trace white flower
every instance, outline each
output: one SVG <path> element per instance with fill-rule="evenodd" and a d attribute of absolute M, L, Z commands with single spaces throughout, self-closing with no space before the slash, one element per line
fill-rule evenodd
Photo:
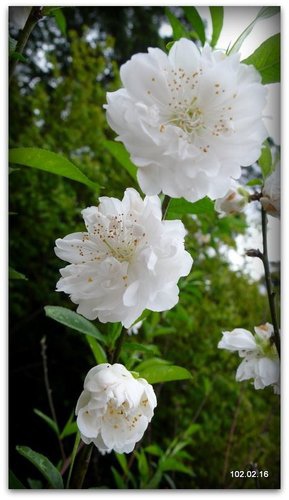
<path fill-rule="evenodd" d="M 214 51 L 207 45 L 200 52 L 194 43 L 184 38 L 175 42 L 168 55 L 157 48 L 149 48 L 147 53 L 140 53 L 135 55 L 121 67 L 120 74 L 124 88 L 112 93 L 107 93 L 107 118 L 110 125 L 118 134 L 117 140 L 122 141 L 129 152 L 132 160 L 138 167 L 138 181 L 145 194 L 153 195 L 162 191 L 172 197 L 183 197 L 190 201 L 195 201 L 207 195 L 213 199 L 224 196 L 230 187 L 230 178 L 240 178 L 241 166 L 249 166 L 259 158 L 262 144 L 267 135 L 262 119 L 262 113 L 265 103 L 266 89 L 261 83 L 261 77 L 254 67 L 239 63 L 240 54 L 226 56 L 222 51 Z"/>
<path fill-rule="evenodd" d="M 138 322 L 133 324 L 128 330 L 128 332 L 127 330 L 128 335 L 133 335 L 131 334 L 137 335 L 139 330 L 141 327 L 143 323 L 142 319 L 141 321 Z"/>
<path fill-rule="evenodd" d="M 263 389 L 265 386 L 272 385 L 275 393 L 280 393 L 280 364 L 275 345 L 272 343 L 271 338 L 273 334 L 273 326 L 268 323 L 254 328 L 255 335 L 245 329 L 237 328 L 230 332 L 223 332 L 223 337 L 217 347 L 231 351 L 238 351 L 240 357 L 244 358 L 238 368 L 236 374 L 236 380 L 241 381 L 250 379 L 254 379 L 254 385 L 255 389 Z"/>
<path fill-rule="evenodd" d="M 260 200 L 265 211 L 270 215 L 274 217 L 280 217 L 280 163 L 278 163 L 275 170 L 271 175 L 266 178 L 262 192 L 262 196 Z"/>
<path fill-rule="evenodd" d="M 24 7 L 16 6 L 14 7 L 10 7 L 9 10 L 9 21 L 13 24 L 19 29 L 23 29 L 29 16 L 31 9 L 31 7 Z"/>
<path fill-rule="evenodd" d="M 220 214 L 219 217 L 223 217 L 227 215 L 234 214 L 242 212 L 244 208 L 248 202 L 248 194 L 237 182 L 232 179 L 230 188 L 224 197 L 216 199 L 215 204 L 215 210 Z"/>
<path fill-rule="evenodd" d="M 142 437 L 153 415 L 157 402 L 153 388 L 144 378 L 135 379 L 129 371 L 122 365 L 117 363 L 112 365 L 105 363 L 92 368 L 88 373 L 84 382 L 84 390 L 78 400 L 76 408 L 77 424 L 80 431 L 82 440 L 87 444 L 94 443 L 102 454 L 114 450 L 118 453 L 130 453 L 136 444 Z"/>
<path fill-rule="evenodd" d="M 91 320 L 97 318 L 102 322 L 121 322 L 127 329 L 136 321 L 144 310 L 162 311 L 170 309 L 177 303 L 179 290 L 177 284 L 179 278 L 189 273 L 193 262 L 191 256 L 184 250 L 184 239 L 186 231 L 180 220 L 162 221 L 160 199 L 156 196 L 142 199 L 136 190 L 130 188 L 125 191 L 123 200 L 101 196 L 99 206 L 86 208 L 82 213 L 88 232 L 71 234 L 62 239 L 56 239 L 56 256 L 72 264 L 60 270 L 62 277 L 57 284 L 57 290 L 69 294 L 72 301 L 79 305 L 76 311 Z"/>

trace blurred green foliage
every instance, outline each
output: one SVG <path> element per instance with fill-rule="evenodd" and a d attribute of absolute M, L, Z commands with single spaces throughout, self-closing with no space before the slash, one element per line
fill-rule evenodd
<path fill-rule="evenodd" d="M 243 215 L 220 219 L 210 208 L 204 213 L 182 217 L 188 231 L 186 244 L 194 259 L 192 274 L 180 282 L 180 301 L 173 310 L 162 313 L 148 313 L 138 335 L 126 339 L 120 360 L 133 370 L 144 360 L 161 357 L 186 368 L 192 373 L 192 380 L 172 382 L 155 385 L 159 403 L 152 422 L 135 454 L 130 456 L 101 456 L 94 449 L 84 488 L 258 488 L 254 479 L 232 479 L 230 470 L 244 470 L 256 463 L 259 470 L 269 470 L 269 478 L 260 479 L 260 488 L 277 488 L 279 484 L 279 411 L 278 400 L 271 390 L 255 391 L 250 383 L 237 384 L 234 378 L 239 361 L 237 355 L 216 349 L 222 331 L 240 327 L 249 329 L 268 320 L 268 305 L 258 283 L 252 282 L 244 273 L 233 271 L 220 249 L 234 247 L 236 236 L 247 229 Z M 55 429 L 48 429 L 43 413 L 50 414 L 43 379 L 40 340 L 46 334 L 48 347 L 47 355 L 51 387 L 61 430 L 72 425 L 71 416 L 86 373 L 95 362 L 88 345 L 81 336 L 45 316 L 43 307 L 48 304 L 74 308 L 67 297 L 54 292 L 61 264 L 53 254 L 54 239 L 83 228 L 80 212 L 85 207 L 98 202 L 94 193 L 83 185 L 42 172 L 21 167 L 10 174 L 10 265 L 29 280 L 12 280 L 10 287 L 11 332 L 10 337 L 10 451 L 12 475 L 18 485 L 22 483 L 27 487 L 47 487 L 40 475 L 15 452 L 15 444 L 26 445 L 47 456 L 55 465 L 59 459 Z M 33 63 L 23 79 L 20 68 L 10 92 L 10 147 L 41 147 L 62 154 L 73 161 L 90 179 L 101 186 L 101 194 L 121 198 L 125 188 L 134 184 L 132 178 L 105 146 L 104 141 L 113 139 L 114 135 L 107 125 L 103 108 L 106 92 L 118 88 L 120 84 L 116 61 L 128 55 L 128 44 L 122 48 L 110 35 L 102 36 L 93 44 L 88 42 L 89 29 L 84 25 L 76 30 L 70 29 L 76 13 L 66 8 L 68 33 L 64 52 L 66 60 L 61 59 L 61 46 L 46 53 L 50 76 L 34 77 Z M 164 13 L 159 9 L 150 12 L 156 41 Z M 64 446 L 67 454 L 72 452 L 75 426 L 65 434 Z M 138 7 L 134 16 L 138 19 L 149 20 L 148 10 Z M 100 332 L 107 335 L 108 325 L 97 324 Z M 123 24 L 130 23 L 122 7 Z M 31 39 L 30 48 L 37 45 L 39 41 Z M 147 34 L 147 46 L 152 45 Z"/>

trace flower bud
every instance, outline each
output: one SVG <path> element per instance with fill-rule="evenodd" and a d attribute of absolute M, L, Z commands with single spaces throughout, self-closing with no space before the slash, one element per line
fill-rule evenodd
<path fill-rule="evenodd" d="M 262 190 L 262 196 L 259 201 L 261 202 L 264 210 L 270 215 L 279 219 L 280 215 L 280 164 L 278 163 L 275 170 L 273 172 L 265 181 L 264 186 Z"/>
<path fill-rule="evenodd" d="M 215 209 L 220 215 L 221 218 L 227 215 L 234 214 L 242 212 L 245 206 L 248 202 L 248 192 L 235 181 L 233 179 L 231 182 L 231 187 L 224 197 L 216 199 L 215 204 Z"/>

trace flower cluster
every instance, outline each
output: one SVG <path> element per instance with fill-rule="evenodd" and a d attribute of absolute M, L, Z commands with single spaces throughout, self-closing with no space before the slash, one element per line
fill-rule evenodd
<path fill-rule="evenodd" d="M 101 453 L 109 453 L 112 449 L 119 453 L 130 453 L 136 444 L 142 437 L 154 413 L 154 409 L 157 404 L 156 397 L 152 387 L 147 381 L 141 378 L 135 379 L 129 371 L 122 365 L 117 363 L 112 365 L 105 363 L 92 368 L 88 373 L 84 382 L 84 390 L 81 394 L 76 406 L 77 424 L 80 431 L 82 440 L 87 444 L 94 443 Z"/>
<path fill-rule="evenodd" d="M 107 120 L 127 149 L 138 168 L 137 176 L 140 187 L 147 196 L 143 199 L 135 189 L 126 189 L 123 200 L 101 196 L 99 205 L 86 208 L 82 212 L 87 231 L 70 234 L 56 241 L 55 254 L 70 264 L 60 270 L 61 276 L 56 289 L 69 294 L 72 301 L 78 305 L 77 312 L 91 320 L 97 319 L 101 322 L 121 322 L 128 330 L 128 334 L 137 334 L 143 322 L 138 319 L 144 310 L 163 311 L 171 309 L 178 301 L 179 290 L 177 285 L 180 278 L 189 274 L 193 261 L 183 245 L 186 231 L 180 220 L 163 220 L 160 199 L 156 195 L 161 192 L 175 198 L 183 197 L 193 202 L 207 196 L 215 200 L 215 209 L 222 216 L 242 211 L 248 201 L 248 193 L 235 181 L 241 176 L 241 166 L 249 166 L 258 160 L 263 142 L 267 135 L 262 118 L 266 97 L 266 90 L 256 69 L 240 62 L 239 54 L 228 55 L 207 46 L 199 50 L 192 41 L 182 39 L 172 45 L 168 55 L 157 48 L 149 48 L 148 53 L 135 55 L 121 67 L 120 73 L 123 86 L 120 90 L 107 94 Z M 92 368 L 84 380 L 84 388 L 76 407 L 77 422 L 83 441 L 88 444 L 93 442 L 102 453 L 113 451 L 128 454 L 142 437 L 153 415 L 157 402 L 152 386 L 142 378 L 137 379 L 122 365 L 105 363 Z M 217 347 L 238 352 L 243 359 L 235 375 L 238 381 L 253 379 L 255 388 L 260 389 L 272 384 L 275 392 L 279 392 L 279 361 L 275 346 L 272 342 L 273 326 L 267 323 L 255 328 L 255 335 L 241 328 L 225 333 Z M 276 216 L 280 212 L 279 174 L 277 170 L 265 181 L 260 202 L 269 214 Z"/>
<path fill-rule="evenodd" d="M 146 54 L 137 54 L 122 66 L 120 72 L 123 88 L 115 92 L 107 93 L 107 120 L 131 155 L 132 160 L 138 167 L 138 181 L 144 193 L 151 195 L 157 194 L 162 191 L 172 197 L 183 197 L 190 201 L 195 201 L 207 195 L 213 199 L 224 196 L 229 189 L 231 177 L 239 178 L 241 174 L 241 166 L 248 166 L 258 160 L 263 142 L 268 135 L 262 121 L 262 113 L 265 105 L 266 89 L 261 83 L 261 77 L 254 67 L 240 63 L 240 54 L 226 55 L 220 51 L 215 51 L 207 45 L 200 51 L 192 41 L 182 39 L 175 42 L 168 55 L 157 48 L 149 48 Z"/>
<path fill-rule="evenodd" d="M 191 256 L 184 248 L 184 239 L 186 232 L 181 220 L 163 221 L 159 197 L 147 197 L 143 200 L 133 188 L 126 190 L 122 201 L 114 198 L 101 197 L 99 206 L 86 208 L 82 213 L 88 232 L 70 234 L 62 239 L 56 240 L 55 254 L 71 264 L 60 270 L 62 277 L 57 284 L 57 290 L 70 294 L 71 301 L 79 305 L 77 311 L 88 319 L 98 319 L 102 322 L 121 322 L 127 328 L 131 327 L 144 310 L 161 311 L 170 309 L 177 303 L 179 290 L 177 284 L 179 278 L 189 273 L 193 262 Z"/>
<path fill-rule="evenodd" d="M 249 331 L 241 328 L 237 328 L 230 332 L 223 332 L 223 337 L 217 347 L 231 351 L 238 351 L 239 355 L 243 359 L 236 372 L 236 380 L 239 381 L 254 379 L 254 385 L 255 389 L 262 389 L 267 386 L 272 385 L 275 393 L 280 393 L 280 364 L 275 345 L 272 341 L 273 331 L 273 326 L 268 323 L 254 328 L 255 336 Z"/>

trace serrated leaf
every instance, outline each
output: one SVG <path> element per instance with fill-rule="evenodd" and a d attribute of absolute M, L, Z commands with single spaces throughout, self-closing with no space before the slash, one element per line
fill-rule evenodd
<path fill-rule="evenodd" d="M 50 428 L 55 432 L 58 437 L 59 434 L 59 429 L 55 421 L 47 415 L 37 409 L 33 409 L 34 413 L 47 423 Z"/>
<path fill-rule="evenodd" d="M 209 7 L 212 21 L 212 25 L 213 29 L 212 33 L 211 46 L 214 48 L 219 38 L 222 29 L 223 23 L 224 13 L 224 9 L 225 8 L 216 6 L 217 7 Z"/>
<path fill-rule="evenodd" d="M 168 7 L 165 7 L 165 13 L 171 25 L 173 32 L 173 37 L 175 41 L 178 40 L 183 37 L 187 38 L 191 38 L 181 22 L 179 20 L 171 11 Z"/>
<path fill-rule="evenodd" d="M 81 183 L 91 188 L 98 193 L 99 187 L 96 183 L 91 181 L 71 162 L 60 154 L 57 154 L 50 151 L 38 148 L 29 147 L 27 148 L 17 148 L 9 150 L 9 161 L 10 163 L 22 165 L 34 168 L 67 178 Z"/>
<path fill-rule="evenodd" d="M 60 9 L 56 9 L 53 13 L 56 23 L 62 35 L 66 36 L 66 19 L 61 8 Z"/>
<path fill-rule="evenodd" d="M 145 368 L 145 369 L 136 368 L 139 373 L 140 377 L 145 379 L 151 384 L 163 382 L 182 380 L 191 379 L 192 377 L 191 373 L 186 369 L 182 367 L 174 365 L 155 364 Z"/>
<path fill-rule="evenodd" d="M 275 83 L 280 81 L 280 33 L 275 35 L 274 35 L 261 44 L 251 55 L 241 62 L 249 65 L 253 65 L 261 75 L 263 84 Z"/>
<path fill-rule="evenodd" d="M 166 218 L 171 219 L 179 218 L 186 214 L 195 214 L 214 213 L 214 202 L 207 197 L 205 197 L 193 203 L 182 198 L 176 199 L 171 200 L 167 211 Z"/>
<path fill-rule="evenodd" d="M 232 54 L 233 53 L 238 52 L 244 41 L 252 31 L 257 22 L 261 21 L 260 20 L 268 18 L 273 16 L 280 12 L 280 7 L 262 7 L 255 18 L 246 28 L 237 39 L 234 43 L 231 48 L 228 52 L 228 54 Z"/>
<path fill-rule="evenodd" d="M 28 278 L 23 274 L 15 270 L 14 268 L 10 267 L 9 268 L 9 279 L 14 280 L 28 280 Z"/>
<path fill-rule="evenodd" d="M 137 176 L 137 167 L 131 162 L 129 154 L 125 148 L 124 145 L 119 142 L 111 141 L 106 139 L 103 143 L 104 146 L 120 164 L 121 164 L 134 180 L 136 180 Z"/>
<path fill-rule="evenodd" d="M 25 446 L 16 446 L 16 449 L 20 455 L 21 455 L 31 462 L 42 474 L 54 489 L 62 489 L 64 488 L 62 476 L 55 466 L 53 465 L 47 457 L 39 453 L 34 451 L 30 448 Z"/>
<path fill-rule="evenodd" d="M 23 484 L 16 476 L 12 470 L 10 468 L 9 473 L 9 483 L 8 488 L 11 489 L 15 490 L 16 489 L 27 489 Z"/>
<path fill-rule="evenodd" d="M 183 7 L 183 10 L 185 15 L 187 19 L 190 23 L 197 34 L 199 39 L 203 45 L 205 44 L 206 40 L 205 27 L 201 17 L 200 16 L 196 8 L 189 6 L 185 6 L 187 7 Z"/>
<path fill-rule="evenodd" d="M 46 315 L 52 319 L 72 329 L 89 336 L 94 338 L 107 345 L 107 340 L 91 322 L 79 314 L 74 311 L 60 306 L 48 306 L 50 305 L 44 307 Z"/>

